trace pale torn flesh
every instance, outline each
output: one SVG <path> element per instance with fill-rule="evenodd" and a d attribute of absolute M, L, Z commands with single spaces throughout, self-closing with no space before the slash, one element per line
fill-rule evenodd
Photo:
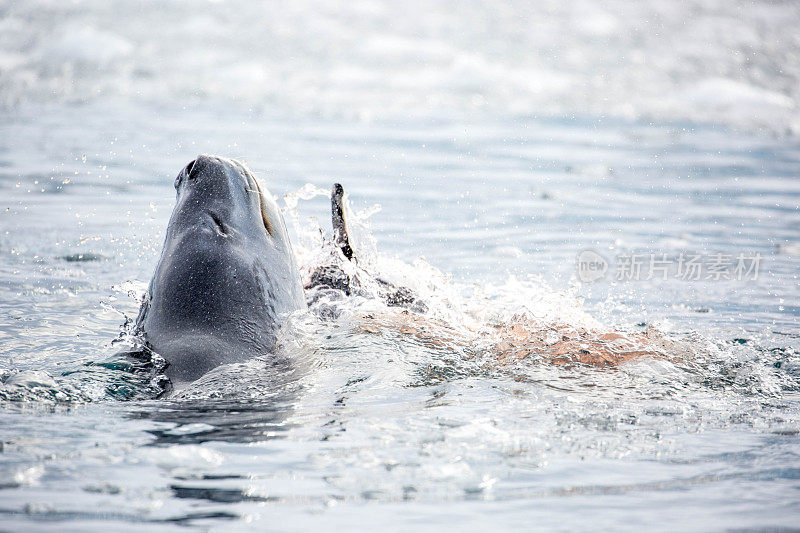
<path fill-rule="evenodd" d="M 643 332 L 626 333 L 609 328 L 588 329 L 556 324 L 543 324 L 518 317 L 502 325 L 485 326 L 475 330 L 458 329 L 441 320 L 433 319 L 405 311 L 385 311 L 363 315 L 357 323 L 360 332 L 378 334 L 390 332 L 411 336 L 426 345 L 433 347 L 451 346 L 456 347 L 478 346 L 487 348 L 501 366 L 509 365 L 527 359 L 533 359 L 557 365 L 570 365 L 577 364 L 601 367 L 612 367 L 639 358 L 650 357 L 677 361 L 692 352 L 682 342 L 669 338 L 657 330 L 650 327 Z"/>

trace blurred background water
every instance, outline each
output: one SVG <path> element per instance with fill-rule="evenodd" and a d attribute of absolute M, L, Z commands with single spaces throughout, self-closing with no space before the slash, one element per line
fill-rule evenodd
<path fill-rule="evenodd" d="M 800 181 L 800 8 L 793 2 L 509 2 L 188 2 L 0 1 L 0 530 L 340 529 L 345 527 L 422 528 L 668 529 L 713 530 L 795 527 L 800 517 L 800 358 Z M 649 326 L 691 344 L 682 361 L 643 360 L 612 369 L 564 368 L 533 360 L 496 368 L 455 346 L 435 347 L 398 335 L 366 335 L 346 320 L 331 324 L 297 316 L 284 331 L 283 351 L 305 362 L 303 370 L 278 384 L 257 361 L 211 376 L 177 399 L 155 400 L 147 380 L 97 364 L 117 352 L 155 265 L 174 198 L 173 177 L 200 152 L 244 159 L 285 207 L 302 267 L 313 266 L 315 235 L 328 225 L 327 198 L 301 191 L 343 182 L 362 223 L 362 251 L 381 273 L 440 296 L 430 310 L 460 325 L 528 313 L 576 326 L 591 322 L 635 332 Z M 612 271 L 597 283 L 583 283 L 576 275 L 576 255 L 591 249 L 618 267 L 623 254 L 760 256 L 756 280 L 617 279 Z"/>

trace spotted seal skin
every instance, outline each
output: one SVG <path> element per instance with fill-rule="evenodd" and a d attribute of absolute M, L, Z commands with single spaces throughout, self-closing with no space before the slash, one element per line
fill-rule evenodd
<path fill-rule="evenodd" d="M 247 360 L 270 352 L 274 347 L 277 329 L 285 315 L 306 307 L 299 274 L 283 218 L 270 194 L 245 166 L 238 161 L 202 154 L 182 170 L 176 179 L 177 201 L 169 222 L 163 250 L 137 320 L 136 331 L 150 349 L 165 359 L 168 364 L 165 373 L 174 386 L 193 381 L 219 365 Z"/>

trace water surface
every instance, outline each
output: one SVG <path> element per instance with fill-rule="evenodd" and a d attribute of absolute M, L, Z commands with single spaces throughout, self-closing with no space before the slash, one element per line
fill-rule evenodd
<path fill-rule="evenodd" d="M 795 527 L 800 517 L 800 327 L 800 146 L 793 131 L 797 121 L 796 8 L 787 4 L 691 3 L 692 28 L 684 28 L 682 10 L 654 1 L 587 15 L 583 5 L 542 4 L 529 13 L 516 6 L 453 8 L 437 2 L 425 19 L 376 3 L 266 10 L 238 2 L 195 4 L 40 3 L 0 5 L 0 96 L 0 461 L 0 529 L 23 530 L 343 529 L 347 527 L 501 529 L 715 530 Z M 360 315 L 387 309 L 364 298 L 341 302 L 339 319 L 323 321 L 314 311 L 288 318 L 280 350 L 298 363 L 282 373 L 260 360 L 219 370 L 174 397 L 158 399 L 158 375 L 125 372 L 112 357 L 131 341 L 128 334 L 161 247 L 174 199 L 173 178 L 199 152 L 239 158 L 264 179 L 284 210 L 304 276 L 325 257 L 319 231 L 329 232 L 328 199 L 316 192 L 339 180 L 349 192 L 358 249 L 371 273 L 414 288 L 426 299 L 430 319 L 443 320 L 474 343 L 432 342 L 391 330 L 376 334 L 363 330 Z M 547 326 L 649 332 L 675 343 L 669 359 L 648 357 L 611 368 L 554 364 L 537 357 L 502 363 L 474 332 L 518 318 Z M 665 256 L 673 266 L 682 254 L 760 257 L 758 275 L 742 279 L 615 279 L 621 256 Z M 608 275 L 593 284 L 579 280 L 575 257 L 590 249 L 610 262 Z M 753 60 L 740 65 L 729 50 L 753 51 Z"/>

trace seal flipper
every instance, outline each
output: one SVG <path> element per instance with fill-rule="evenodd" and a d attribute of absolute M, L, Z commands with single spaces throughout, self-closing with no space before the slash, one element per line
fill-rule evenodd
<path fill-rule="evenodd" d="M 334 235 L 334 242 L 348 260 L 357 263 L 357 259 L 350 244 L 350 240 L 345 219 L 343 201 L 344 190 L 340 183 L 334 183 L 331 195 L 332 222 Z M 387 291 L 381 295 L 389 307 L 403 307 L 423 314 L 428 309 L 424 302 L 418 299 L 413 291 L 403 286 L 398 287 L 389 282 L 379 278 L 374 279 Z M 347 280 L 345 293 L 350 296 L 350 279 L 343 271 L 338 281 L 342 284 L 341 279 Z M 323 277 L 328 281 L 336 279 L 329 270 Z M 312 285 L 315 281 L 319 284 L 319 279 L 314 281 L 312 277 Z M 335 283 L 327 283 L 334 288 Z M 337 288 L 344 289 L 344 287 L 335 287 Z"/>
<path fill-rule="evenodd" d="M 372 293 L 380 298 L 390 307 L 402 307 L 420 313 L 425 313 L 428 309 L 424 302 L 418 299 L 413 291 L 405 287 L 395 285 L 371 274 L 358 264 L 358 260 L 350 243 L 344 211 L 343 200 L 344 190 L 341 184 L 334 183 L 331 194 L 331 217 L 333 229 L 333 243 L 346 260 L 356 265 L 356 269 L 344 267 L 338 254 L 331 258 L 334 262 L 316 267 L 305 287 L 309 306 L 315 306 L 321 316 L 336 318 L 339 314 L 335 304 L 320 303 L 323 299 L 333 303 L 344 297 L 359 295 L 368 297 Z M 361 274 L 368 285 L 378 284 L 375 293 L 362 290 Z"/>
<path fill-rule="evenodd" d="M 355 261 L 354 254 L 351 246 L 344 216 L 343 197 L 344 191 L 342 185 L 338 183 L 334 183 L 331 194 L 331 200 L 332 222 L 335 244 L 339 247 L 343 254 L 348 260 Z"/>
<path fill-rule="evenodd" d="M 307 294 L 307 304 L 312 305 L 324 296 L 332 300 L 338 299 L 336 294 L 339 290 L 346 296 L 350 296 L 359 290 L 358 281 L 346 273 L 340 264 L 340 259 L 332 257 L 333 263 L 317 267 L 305 287 Z M 341 184 L 334 183 L 331 193 L 331 216 L 333 231 L 333 243 L 347 260 L 357 264 L 350 242 L 345 219 L 343 201 L 344 190 Z M 337 313 L 326 311 L 326 314 L 337 315 Z"/>

